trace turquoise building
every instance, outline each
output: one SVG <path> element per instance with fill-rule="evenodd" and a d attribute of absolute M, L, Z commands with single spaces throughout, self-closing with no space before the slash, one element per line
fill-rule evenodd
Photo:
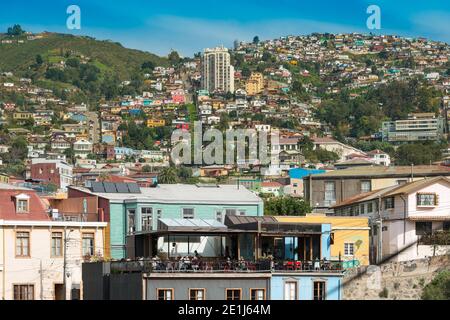
<path fill-rule="evenodd" d="M 223 223 L 226 215 L 249 216 L 260 216 L 264 214 L 263 200 L 243 186 L 238 187 L 233 185 L 185 185 L 181 184 L 167 185 L 159 185 L 154 188 L 139 188 L 136 184 L 97 182 L 88 187 L 70 187 L 69 198 L 80 197 L 96 197 L 98 210 L 104 213 L 105 220 L 109 223 L 109 235 L 107 234 L 106 245 L 109 247 L 111 258 L 115 259 L 130 258 L 145 256 L 151 251 L 149 247 L 149 237 L 152 232 L 158 229 L 158 224 L 161 219 L 206 220 L 213 220 Z M 127 185 L 132 185 L 127 189 Z"/>

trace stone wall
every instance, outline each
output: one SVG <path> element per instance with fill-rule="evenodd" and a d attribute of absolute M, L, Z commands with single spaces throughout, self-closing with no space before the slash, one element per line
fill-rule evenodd
<path fill-rule="evenodd" d="M 446 269 L 450 269 L 450 256 L 439 256 L 425 259 L 402 262 L 388 262 L 378 266 L 361 267 L 356 269 L 348 270 L 344 278 L 343 286 L 344 300 L 364 300 L 393 299 L 405 300 L 420 299 L 423 287 L 429 283 L 435 276 L 439 272 Z"/>

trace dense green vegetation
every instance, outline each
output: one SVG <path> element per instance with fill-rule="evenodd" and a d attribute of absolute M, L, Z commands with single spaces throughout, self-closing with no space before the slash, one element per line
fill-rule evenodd
<path fill-rule="evenodd" d="M 323 101 L 322 107 L 317 110 L 316 115 L 319 119 L 331 125 L 335 135 L 339 139 L 345 136 L 349 136 L 358 138 L 362 136 L 369 135 L 379 131 L 382 121 L 405 119 L 409 113 L 416 112 L 431 112 L 436 113 L 439 111 L 440 95 L 436 90 L 417 80 L 412 80 L 408 82 L 397 81 L 374 88 L 368 89 L 367 93 L 359 95 L 355 98 L 351 98 L 349 90 L 343 91 L 341 93 Z"/>
<path fill-rule="evenodd" d="M 423 143 L 416 143 L 404 144 L 398 147 L 395 153 L 395 163 L 398 165 L 408 165 L 412 164 L 417 165 L 428 165 L 433 162 L 440 160 L 442 156 L 442 150 L 448 146 L 446 142 L 437 143 L 429 142 Z"/>
<path fill-rule="evenodd" d="M 119 43 L 108 41 L 100 41 L 90 37 L 51 33 L 44 33 L 42 38 L 31 40 L 21 37 L 23 43 L 0 44 L 0 71 L 13 71 L 15 78 L 24 77 L 32 79 L 34 83 L 43 88 L 51 89 L 57 97 L 77 103 L 88 101 L 95 105 L 101 99 L 111 100 L 119 95 L 132 95 L 140 92 L 144 89 L 144 73 L 150 73 L 157 66 L 169 66 L 169 60 L 147 52 L 125 48 Z M 4 37 L 17 38 L 22 32 L 20 26 L 15 26 L 8 29 L 8 35 L 0 34 L 0 38 Z M 20 97 L 13 97 L 10 101 L 20 104 Z M 130 81 L 129 85 L 121 85 L 124 80 Z M 171 53 L 171 61 L 176 60 Z"/>
<path fill-rule="evenodd" d="M 265 200 L 264 207 L 265 215 L 280 216 L 303 216 L 312 211 L 308 203 L 301 199 L 290 197 L 271 197 Z"/>
<path fill-rule="evenodd" d="M 119 43 L 107 40 L 101 41 L 85 36 L 75 36 L 67 34 L 46 33 L 43 38 L 25 42 L 21 44 L 0 44 L 0 69 L 6 71 L 11 71 L 19 73 L 25 72 L 36 63 L 36 58 L 39 54 L 44 62 L 57 62 L 61 60 L 66 60 L 65 54 L 68 52 L 77 55 L 82 55 L 91 59 L 91 63 L 97 63 L 100 68 L 118 75 L 120 79 L 129 79 L 133 74 L 135 70 L 140 69 L 144 62 L 151 62 L 155 65 L 167 66 L 168 62 L 166 58 L 162 58 L 150 53 L 132 49 L 125 48 Z"/>
<path fill-rule="evenodd" d="M 422 300 L 450 300 L 450 271 L 447 270 L 440 273 L 423 289 L 422 296 Z"/>

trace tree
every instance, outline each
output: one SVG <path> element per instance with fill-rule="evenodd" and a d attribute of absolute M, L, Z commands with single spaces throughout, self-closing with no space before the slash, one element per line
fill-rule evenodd
<path fill-rule="evenodd" d="M 243 66 L 242 72 L 242 76 L 247 77 L 249 77 L 251 74 L 251 69 L 250 71 L 249 67 L 245 66 L 244 68 Z"/>
<path fill-rule="evenodd" d="M 446 270 L 440 273 L 423 289 L 422 296 L 422 300 L 450 300 L 450 271 Z"/>
<path fill-rule="evenodd" d="M 175 167 L 167 167 L 169 168 L 165 168 L 159 173 L 158 178 L 158 182 L 162 184 L 175 184 L 178 182 L 178 178 L 177 171 Z"/>
<path fill-rule="evenodd" d="M 155 68 L 155 64 L 151 61 L 147 61 L 143 63 L 141 67 L 142 70 L 153 70 Z"/>
<path fill-rule="evenodd" d="M 17 36 L 22 34 L 26 32 L 21 28 L 21 26 L 17 24 L 16 23 L 13 27 L 9 27 L 7 30 L 7 34 L 11 36 Z"/>
<path fill-rule="evenodd" d="M 290 197 L 273 197 L 265 200 L 264 207 L 265 215 L 280 216 L 303 216 L 311 212 L 311 208 L 310 208 L 309 204 L 302 199 Z"/>
<path fill-rule="evenodd" d="M 440 160 L 442 156 L 442 147 L 440 144 L 432 142 L 428 142 L 424 143 L 416 143 L 404 144 L 399 147 L 395 153 L 395 163 L 398 165 L 427 165 L 432 162 Z"/>
<path fill-rule="evenodd" d="M 172 50 L 168 56 L 168 58 L 171 64 L 174 65 L 179 63 L 181 59 L 177 51 L 173 50 Z"/>
<path fill-rule="evenodd" d="M 66 157 L 66 159 L 70 161 L 73 164 L 74 163 L 75 155 L 73 148 L 69 148 L 65 149 L 63 153 Z"/>
<path fill-rule="evenodd" d="M 36 63 L 38 66 L 42 65 L 43 61 L 43 59 L 41 55 L 39 54 L 37 55 L 36 56 Z"/>
<path fill-rule="evenodd" d="M 145 173 L 153 172 L 152 171 L 152 167 L 149 165 L 144 165 L 142 168 L 142 172 Z"/>
<path fill-rule="evenodd" d="M 255 45 L 259 44 L 260 41 L 259 36 L 255 36 L 253 39 L 253 44 L 257 44 Z"/>

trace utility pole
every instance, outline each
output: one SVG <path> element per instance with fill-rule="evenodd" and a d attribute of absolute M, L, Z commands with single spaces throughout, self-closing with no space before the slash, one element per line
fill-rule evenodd
<path fill-rule="evenodd" d="M 66 300 L 66 262 L 67 241 L 67 239 L 66 228 L 65 230 L 64 228 L 64 243 L 63 262 L 63 300 Z"/>
<path fill-rule="evenodd" d="M 66 229 L 64 229 L 64 243 L 63 262 L 63 300 L 65 300 L 67 299 L 66 290 L 66 278 L 67 260 L 67 244 L 68 240 L 67 238 Z M 70 230 L 69 232 L 69 236 L 70 234 L 72 230 Z"/>
<path fill-rule="evenodd" d="M 43 273 L 42 264 L 42 260 L 40 260 L 40 300 L 43 300 Z"/>

